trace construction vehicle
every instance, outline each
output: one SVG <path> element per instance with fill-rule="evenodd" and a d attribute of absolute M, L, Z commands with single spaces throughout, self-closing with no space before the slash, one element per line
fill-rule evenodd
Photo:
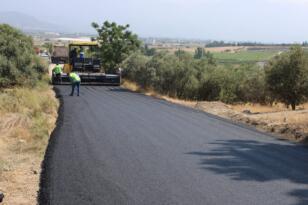
<path fill-rule="evenodd" d="M 63 73 L 61 74 L 61 78 L 60 82 L 55 76 L 52 76 L 52 84 L 70 84 L 69 73 L 74 72 L 80 76 L 82 85 L 83 84 L 108 85 L 112 85 L 119 86 L 121 82 L 121 73 L 111 74 L 106 74 L 101 66 L 101 61 L 99 55 L 98 42 L 81 42 L 70 42 L 66 51 L 67 55 L 66 57 L 63 55 L 63 51 L 57 63 L 61 64 L 61 62 L 64 62 L 63 69 Z M 54 58 L 54 62 L 58 59 Z M 63 48 L 60 49 L 63 50 Z"/>
<path fill-rule="evenodd" d="M 65 46 L 55 46 L 54 45 L 52 54 L 51 58 L 51 62 L 54 64 L 63 64 L 68 63 L 68 53 L 69 55 L 68 48 Z"/>

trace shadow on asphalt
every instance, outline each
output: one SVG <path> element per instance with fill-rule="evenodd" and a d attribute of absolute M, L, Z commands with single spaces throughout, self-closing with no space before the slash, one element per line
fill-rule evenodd
<path fill-rule="evenodd" d="M 195 155 L 200 157 L 200 164 L 202 169 L 209 170 L 215 173 L 225 175 L 234 180 L 265 182 L 277 180 L 288 180 L 294 183 L 304 185 L 308 185 L 308 149 L 303 146 L 295 146 L 291 144 L 286 144 L 268 143 L 251 140 L 221 140 L 211 143 L 215 148 L 206 152 L 200 151 L 185 153 L 191 155 Z M 308 205 L 308 190 L 305 189 L 291 190 L 288 194 L 289 195 L 297 198 L 298 202 L 296 205 Z"/>
<path fill-rule="evenodd" d="M 307 205 L 308 203 L 308 190 L 303 189 L 300 189 L 292 191 L 289 193 L 289 195 L 297 198 L 298 199 L 298 203 L 295 205 Z"/>

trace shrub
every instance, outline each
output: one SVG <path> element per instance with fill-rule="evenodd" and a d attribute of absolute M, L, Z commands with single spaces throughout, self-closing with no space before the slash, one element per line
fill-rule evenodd
<path fill-rule="evenodd" d="M 28 37 L 18 30 L 17 30 L 6 24 L 0 24 L 0 87 L 7 87 L 17 85 L 31 85 L 35 84 L 37 80 L 41 77 L 42 73 L 45 72 L 45 68 L 43 64 L 36 57 L 34 53 L 33 44 L 31 37 Z"/>

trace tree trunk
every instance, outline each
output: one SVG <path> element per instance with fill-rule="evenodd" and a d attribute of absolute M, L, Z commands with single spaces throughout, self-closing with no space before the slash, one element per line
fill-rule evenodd
<path fill-rule="evenodd" d="M 295 103 L 291 103 L 292 109 L 293 110 L 297 109 L 296 108 L 296 104 Z"/>

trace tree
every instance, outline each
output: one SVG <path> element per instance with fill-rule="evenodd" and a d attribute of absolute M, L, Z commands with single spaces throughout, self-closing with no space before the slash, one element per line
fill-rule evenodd
<path fill-rule="evenodd" d="M 96 23 L 92 23 L 93 28 L 95 28 L 98 33 L 98 37 L 92 40 L 97 40 L 99 43 L 100 51 L 100 55 L 102 59 L 102 64 L 107 73 L 115 73 L 116 69 L 131 53 L 135 51 L 139 48 L 141 44 L 137 36 L 128 30 L 129 25 L 122 26 L 115 23 L 111 23 L 106 20 L 101 27 Z"/>
<path fill-rule="evenodd" d="M 157 52 L 155 48 L 149 48 L 149 47 L 146 43 L 145 46 L 141 48 L 142 53 L 147 56 L 154 56 Z"/>
<path fill-rule="evenodd" d="M 51 53 L 52 55 L 53 49 L 53 44 L 51 43 L 44 43 L 43 48 L 44 46 L 45 50 L 46 48 L 50 55 Z"/>
<path fill-rule="evenodd" d="M 145 85 L 144 81 L 149 80 L 150 82 L 150 79 L 141 79 L 145 76 L 139 76 L 140 72 L 142 74 L 143 71 L 146 70 L 146 65 L 149 60 L 147 56 L 143 55 L 139 52 L 136 52 L 130 56 L 122 63 L 121 67 L 125 68 L 123 70 L 122 76 L 127 79 L 134 81 L 135 81 L 139 84 Z"/>
<path fill-rule="evenodd" d="M 186 56 L 186 52 L 183 50 L 179 49 L 174 52 L 175 56 L 177 56 L 180 60 L 185 54 Z"/>
<path fill-rule="evenodd" d="M 293 110 L 295 110 L 296 106 L 303 101 L 307 93 L 308 85 L 307 87 L 308 79 L 307 58 L 305 57 L 303 49 L 299 46 L 294 46 L 286 53 L 277 56 L 267 64 L 265 68 L 266 76 L 266 83 L 269 90 L 273 96 L 273 99 L 278 100 L 282 102 L 288 106 L 291 105 Z"/>
<path fill-rule="evenodd" d="M 185 62 L 189 62 L 193 60 L 193 57 L 189 52 L 179 49 L 175 51 L 174 54 L 179 60 Z"/>
<path fill-rule="evenodd" d="M 204 55 L 207 60 L 208 64 L 211 65 L 216 65 L 216 62 L 212 53 L 208 51 L 204 54 Z"/>
<path fill-rule="evenodd" d="M 45 68 L 40 61 L 35 55 L 33 45 L 32 38 L 25 35 L 20 31 L 6 24 L 0 24 L 0 87 L 7 87 L 17 85 L 23 85 L 28 84 L 33 85 L 39 77 L 40 78 L 42 73 L 46 71 Z"/>
<path fill-rule="evenodd" d="M 195 53 L 194 58 L 197 59 L 202 59 L 205 55 L 205 49 L 201 47 L 197 47 L 195 50 Z"/>

